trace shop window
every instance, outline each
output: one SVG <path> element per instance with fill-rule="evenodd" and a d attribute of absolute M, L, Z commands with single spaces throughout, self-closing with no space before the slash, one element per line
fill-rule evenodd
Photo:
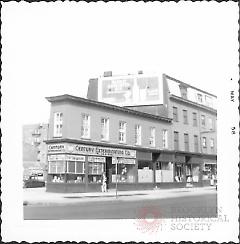
<path fill-rule="evenodd" d="M 201 125 L 204 126 L 205 126 L 206 122 L 205 121 L 205 115 L 201 115 Z"/>
<path fill-rule="evenodd" d="M 51 174 L 58 174 L 65 173 L 65 161 L 51 161 L 49 162 L 48 173 Z"/>
<path fill-rule="evenodd" d="M 204 137 L 202 139 L 202 144 L 203 148 L 206 148 L 207 146 L 207 139 L 208 138 Z"/>
<path fill-rule="evenodd" d="M 174 150 L 179 150 L 179 132 L 175 131 L 174 132 Z"/>
<path fill-rule="evenodd" d="M 198 136 L 196 135 L 194 135 L 194 152 L 198 152 L 199 150 L 198 140 Z"/>
<path fill-rule="evenodd" d="M 54 137 L 62 137 L 62 133 L 63 121 L 63 113 L 59 112 L 55 112 L 54 115 Z"/>
<path fill-rule="evenodd" d="M 162 132 L 162 137 L 163 149 L 167 149 L 168 147 L 168 132 L 165 128 Z"/>
<path fill-rule="evenodd" d="M 173 166 L 171 162 L 156 162 L 156 170 L 155 172 L 156 182 L 173 182 Z"/>
<path fill-rule="evenodd" d="M 52 182 L 57 183 L 64 183 L 65 181 L 65 175 L 61 174 L 53 174 L 52 177 Z"/>
<path fill-rule="evenodd" d="M 109 141 L 107 140 L 109 140 L 109 119 L 107 118 L 101 118 L 101 140 Z"/>
<path fill-rule="evenodd" d="M 188 117 L 187 110 L 183 110 L 183 120 L 184 124 L 188 124 Z"/>
<path fill-rule="evenodd" d="M 135 125 L 135 144 L 137 145 L 141 145 L 141 126 L 139 125 Z"/>
<path fill-rule="evenodd" d="M 120 121 L 119 124 L 119 142 L 122 143 L 126 143 L 126 122 L 122 121 Z"/>
<path fill-rule="evenodd" d="M 86 114 L 82 114 L 82 120 L 81 133 L 81 137 L 84 138 L 90 138 L 90 115 Z"/>
<path fill-rule="evenodd" d="M 193 126 L 197 126 L 197 113 L 195 112 L 193 112 Z"/>
<path fill-rule="evenodd" d="M 175 167 L 175 175 L 174 180 L 177 182 L 182 182 L 183 180 L 183 164 L 176 164 Z"/>
<path fill-rule="evenodd" d="M 113 165 L 112 170 L 112 182 L 116 182 L 116 180 L 121 183 L 121 182 L 134 183 L 135 181 L 135 159 L 134 161 L 133 159 L 131 164 L 119 163 L 117 165 L 117 173 L 116 170 L 116 164 Z"/>
<path fill-rule="evenodd" d="M 85 181 L 85 176 L 80 174 L 68 174 L 67 177 L 67 183 L 84 183 Z"/>
<path fill-rule="evenodd" d="M 143 161 L 139 161 L 138 164 L 138 182 L 143 183 L 149 183 L 153 182 L 153 173 L 152 162 Z"/>
<path fill-rule="evenodd" d="M 173 120 L 174 122 L 178 122 L 178 108 L 177 107 L 173 107 Z"/>
<path fill-rule="evenodd" d="M 155 127 L 150 127 L 150 134 L 149 143 L 151 147 L 155 147 Z"/>
<path fill-rule="evenodd" d="M 84 174 L 84 164 L 83 162 L 73 161 L 67 161 L 67 173 L 74 174 Z"/>
<path fill-rule="evenodd" d="M 184 143 L 185 151 L 189 151 L 189 135 L 188 134 L 184 134 Z"/>

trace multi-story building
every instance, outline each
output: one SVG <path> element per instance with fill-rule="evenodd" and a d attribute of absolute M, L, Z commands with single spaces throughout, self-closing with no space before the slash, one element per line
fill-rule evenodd
<path fill-rule="evenodd" d="M 88 99 L 66 95 L 46 98 L 51 104 L 48 144 L 48 170 L 47 191 L 72 192 L 100 191 L 101 176 L 104 171 L 107 176 L 109 188 L 114 188 L 117 180 L 119 189 L 151 189 L 155 187 L 181 187 L 186 186 L 187 177 L 191 176 L 196 186 L 202 186 L 211 173 L 216 170 L 216 121 L 215 96 L 167 76 L 145 75 L 141 71 L 137 75 L 133 75 L 112 77 L 112 73 L 107 73 L 102 78 L 90 80 L 88 94 Z M 195 95 L 198 99 L 198 94 L 202 94 L 202 100 L 195 101 Z"/>
<path fill-rule="evenodd" d="M 48 129 L 48 124 L 42 123 L 38 123 L 40 124 L 34 124 L 24 125 L 23 128 L 23 160 L 24 174 L 24 178 L 32 174 L 33 173 L 43 172 L 46 168 L 47 164 L 47 147 L 45 141 L 46 139 L 47 141 Z"/>

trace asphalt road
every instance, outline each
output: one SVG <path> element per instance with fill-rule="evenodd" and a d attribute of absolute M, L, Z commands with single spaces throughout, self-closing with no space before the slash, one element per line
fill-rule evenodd
<path fill-rule="evenodd" d="M 130 201 L 121 201 L 121 199 L 101 202 L 83 202 L 72 205 L 41 206 L 33 205 L 24 206 L 24 219 L 43 219 L 47 220 L 66 219 L 121 219 L 154 218 L 166 218 L 203 217 L 216 217 L 217 199 L 216 193 L 211 194 L 192 196 L 152 200 Z"/>

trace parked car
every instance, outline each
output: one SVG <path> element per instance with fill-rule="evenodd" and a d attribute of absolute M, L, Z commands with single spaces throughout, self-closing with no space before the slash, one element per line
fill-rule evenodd
<path fill-rule="evenodd" d="M 45 182 L 43 180 L 39 180 L 38 175 L 31 175 L 28 179 L 24 180 L 24 188 L 30 188 L 43 187 L 45 186 Z"/>

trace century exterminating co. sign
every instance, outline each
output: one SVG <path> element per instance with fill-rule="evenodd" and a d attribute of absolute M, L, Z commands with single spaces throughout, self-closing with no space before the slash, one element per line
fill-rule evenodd
<path fill-rule="evenodd" d="M 98 146 L 94 146 L 78 144 L 60 143 L 62 144 L 54 144 L 48 145 L 48 152 L 49 154 L 54 153 L 70 153 L 86 155 L 93 155 L 104 156 L 115 157 L 132 158 L 136 158 L 136 150 L 125 149 L 115 148 L 102 147 Z"/>

